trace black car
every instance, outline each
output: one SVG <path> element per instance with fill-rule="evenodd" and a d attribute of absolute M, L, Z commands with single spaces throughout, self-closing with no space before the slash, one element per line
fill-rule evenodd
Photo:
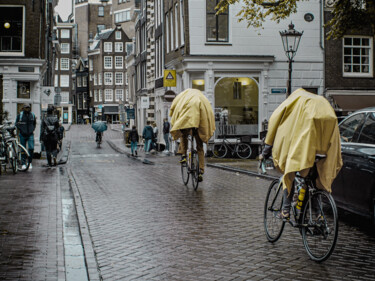
<path fill-rule="evenodd" d="M 334 181 L 332 187 L 333 192 L 332 194 L 338 206 L 351 212 L 368 217 L 375 223 L 375 107 L 360 110 L 353 113 L 340 122 L 339 126 L 341 139 L 341 143 L 343 166 L 337 177 Z"/>

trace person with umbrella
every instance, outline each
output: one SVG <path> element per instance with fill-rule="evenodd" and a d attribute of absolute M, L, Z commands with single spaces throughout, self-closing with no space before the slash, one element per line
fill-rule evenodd
<path fill-rule="evenodd" d="M 187 89 L 179 94 L 173 101 L 170 111 L 171 121 L 172 128 L 171 128 L 170 133 L 175 140 L 180 138 L 180 144 L 178 153 L 182 155 L 180 163 L 186 162 L 186 158 L 188 141 L 188 136 L 191 132 L 192 129 L 197 128 L 197 135 L 195 136 L 199 162 L 199 168 L 200 170 L 198 180 L 202 181 L 205 167 L 204 156 L 203 143 L 207 143 L 214 133 L 215 129 L 215 120 L 211 104 L 201 91 L 194 89 Z"/>
<path fill-rule="evenodd" d="M 107 130 L 107 124 L 103 121 L 97 121 L 92 124 L 92 127 L 96 133 L 96 142 L 99 143 L 97 142 L 101 143 L 103 132 Z"/>

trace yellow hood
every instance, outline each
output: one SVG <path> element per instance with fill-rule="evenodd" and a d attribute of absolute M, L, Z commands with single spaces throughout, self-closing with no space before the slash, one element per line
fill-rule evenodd
<path fill-rule="evenodd" d="M 170 112 L 172 128 L 170 132 L 173 138 L 177 139 L 181 137 L 180 129 L 193 128 L 198 128 L 198 132 L 199 136 L 203 142 L 207 143 L 212 136 L 215 130 L 215 121 L 212 107 L 209 101 L 202 93 L 202 92 L 196 89 L 187 89 L 176 96 L 176 97 L 173 101 Z"/>
<path fill-rule="evenodd" d="M 298 89 L 289 96 L 273 113 L 269 121 L 268 131 L 265 142 L 269 145 L 273 146 L 272 153 L 275 166 L 284 174 L 284 183 L 290 193 L 295 172 L 304 170 L 313 167 L 316 154 L 325 154 L 327 157 L 317 163 L 317 167 L 319 175 L 317 182 L 318 187 L 323 188 L 331 193 L 331 185 L 342 166 L 340 135 L 337 122 L 337 118 L 333 109 L 327 100 L 323 97 L 308 92 L 302 89 Z"/>

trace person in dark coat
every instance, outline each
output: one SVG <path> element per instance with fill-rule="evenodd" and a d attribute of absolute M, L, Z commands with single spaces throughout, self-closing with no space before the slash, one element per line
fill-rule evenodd
<path fill-rule="evenodd" d="M 152 123 L 149 121 L 148 121 L 146 126 L 144 127 L 142 135 L 145 140 L 145 145 L 144 149 L 147 154 L 150 150 L 151 146 L 151 142 L 153 138 L 154 134 L 153 133 L 153 129 L 150 124 Z"/>
<path fill-rule="evenodd" d="M 27 146 L 30 157 L 29 158 L 29 164 L 30 162 L 29 170 L 32 169 L 32 163 L 34 148 L 34 131 L 36 127 L 36 119 L 35 115 L 32 111 L 31 113 L 31 108 L 29 104 L 24 104 L 23 109 L 20 113 L 16 118 L 15 125 L 18 128 L 19 132 L 20 143 L 25 147 Z"/>
<path fill-rule="evenodd" d="M 47 115 L 43 120 L 41 126 L 41 134 L 40 138 L 42 142 L 43 142 L 46 149 L 48 165 L 50 168 L 52 165 L 52 160 L 53 158 L 53 163 L 55 167 L 57 164 L 57 143 L 59 138 L 58 134 L 59 126 L 59 121 L 57 117 L 58 116 L 53 115 L 54 111 L 54 107 L 50 105 L 47 109 Z"/>
<path fill-rule="evenodd" d="M 135 124 L 134 126 L 133 124 L 132 129 L 129 134 L 129 139 L 131 143 L 131 156 L 137 156 L 137 145 L 139 138 L 139 136 Z"/>
<path fill-rule="evenodd" d="M 163 124 L 163 135 L 165 142 L 166 146 L 165 147 L 165 152 L 169 152 L 169 139 L 170 127 L 170 123 L 169 123 L 167 118 L 165 118 Z"/>

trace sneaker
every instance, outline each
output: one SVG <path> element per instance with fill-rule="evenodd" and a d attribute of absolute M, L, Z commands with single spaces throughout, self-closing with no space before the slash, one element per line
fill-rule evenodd
<path fill-rule="evenodd" d="M 187 162 L 186 155 L 182 155 L 181 160 L 178 162 L 182 164 Z"/>
<path fill-rule="evenodd" d="M 139 155 L 137 154 L 137 150 L 135 150 L 135 156 Z"/>
<path fill-rule="evenodd" d="M 21 168 L 23 170 L 27 169 L 26 168 L 26 165 L 23 164 Z"/>
<path fill-rule="evenodd" d="M 32 164 L 30 162 L 29 166 L 29 170 L 33 169 L 32 168 Z"/>
<path fill-rule="evenodd" d="M 203 174 L 201 173 L 199 173 L 198 178 L 198 182 L 202 182 L 203 180 Z"/>
<path fill-rule="evenodd" d="M 134 157 L 134 154 L 132 152 L 131 156 Z"/>

